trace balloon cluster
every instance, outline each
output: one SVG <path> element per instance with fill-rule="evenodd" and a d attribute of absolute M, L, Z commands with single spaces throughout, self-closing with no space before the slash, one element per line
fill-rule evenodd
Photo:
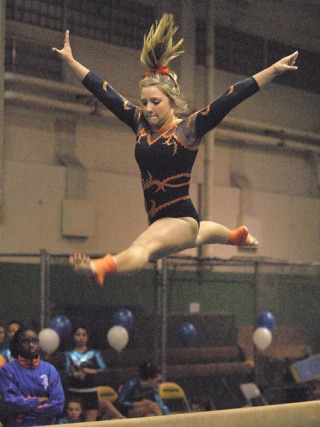
<path fill-rule="evenodd" d="M 72 325 L 68 317 L 67 317 L 63 315 L 59 315 L 54 317 L 50 320 L 49 326 L 58 333 L 60 341 L 64 343 L 68 342 L 69 341 L 72 329 Z"/>
<path fill-rule="evenodd" d="M 55 352 L 59 347 L 60 343 L 65 343 L 70 337 L 72 325 L 68 317 L 61 315 L 53 317 L 50 321 L 49 327 L 42 329 L 39 334 L 40 347 L 49 355 Z M 131 311 L 125 308 L 120 308 L 113 314 L 112 321 L 113 326 L 107 331 L 107 340 L 110 346 L 116 351 L 120 352 L 127 346 L 129 339 L 129 333 L 132 329 L 134 325 L 134 317 Z M 190 346 L 194 344 L 197 336 L 197 331 L 193 324 L 188 322 L 182 322 L 178 330 L 178 338 L 181 344 L 185 346 Z"/>
<path fill-rule="evenodd" d="M 39 336 L 39 344 L 41 349 L 49 355 L 51 354 L 58 349 L 60 342 L 59 336 L 57 332 L 54 330 L 50 328 L 45 328 L 40 331 Z"/>
<path fill-rule="evenodd" d="M 60 343 L 66 343 L 70 337 L 72 328 L 72 325 L 68 317 L 61 315 L 53 317 L 50 321 L 49 327 L 42 329 L 39 334 L 39 342 L 41 349 L 49 355 L 55 352 L 59 347 Z M 131 311 L 124 308 L 120 308 L 113 315 L 112 320 L 113 326 L 107 331 L 107 340 L 110 346 L 117 351 L 120 352 L 126 347 L 129 339 L 129 331 L 133 328 L 134 322 L 134 317 Z"/>
<path fill-rule="evenodd" d="M 42 350 L 49 354 L 49 355 L 56 351 L 59 347 L 60 343 L 66 343 L 70 337 L 72 326 L 70 321 L 67 316 L 60 315 L 52 318 L 49 324 L 50 327 L 42 329 L 39 334 L 39 344 Z"/>
<path fill-rule="evenodd" d="M 258 349 L 263 351 L 271 344 L 272 340 L 272 334 L 271 330 L 275 323 L 275 318 L 271 312 L 265 311 L 260 314 L 257 320 L 257 326 L 253 334 L 253 341 L 255 345 Z"/>
<path fill-rule="evenodd" d="M 119 308 L 114 314 L 112 318 L 112 322 L 114 326 L 109 329 L 107 333 L 107 340 L 110 346 L 117 351 L 120 352 L 125 348 L 128 342 L 129 338 L 129 331 L 133 328 L 134 322 L 134 317 L 131 311 L 124 308 Z"/>

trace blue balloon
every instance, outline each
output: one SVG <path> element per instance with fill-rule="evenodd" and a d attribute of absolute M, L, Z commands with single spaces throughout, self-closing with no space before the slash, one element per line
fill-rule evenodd
<path fill-rule="evenodd" d="M 181 324 L 181 325 L 178 332 L 178 336 L 181 343 L 186 346 L 191 346 L 194 342 L 197 336 L 197 332 L 196 329 L 192 323 L 185 322 Z"/>
<path fill-rule="evenodd" d="M 113 316 L 112 321 L 114 325 L 118 325 L 123 327 L 128 330 L 132 330 L 134 322 L 134 317 L 131 311 L 127 309 L 123 308 L 121 308 L 116 311 Z"/>
<path fill-rule="evenodd" d="M 274 315 L 270 312 L 266 311 L 261 313 L 260 314 L 257 320 L 257 326 L 260 327 L 264 327 L 271 330 L 275 323 L 275 319 Z"/>
<path fill-rule="evenodd" d="M 61 315 L 60 315 L 53 317 L 50 321 L 50 327 L 58 333 L 59 337 L 62 342 L 66 342 L 70 337 L 72 326 L 72 325 L 70 321 L 67 316 Z"/>

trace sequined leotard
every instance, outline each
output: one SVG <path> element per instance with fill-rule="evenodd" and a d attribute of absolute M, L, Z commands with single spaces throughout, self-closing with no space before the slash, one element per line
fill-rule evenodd
<path fill-rule="evenodd" d="M 197 155 L 201 139 L 209 131 L 219 124 L 222 119 L 237 105 L 258 91 L 259 87 L 254 78 L 248 78 L 232 86 L 218 98 L 205 108 L 190 115 L 182 120 L 172 124 L 168 127 L 157 132 L 151 130 L 143 115 L 141 108 L 132 104 L 116 92 L 111 85 L 90 71 L 83 81 L 84 86 L 96 96 L 104 105 L 133 130 L 136 135 L 135 157 L 140 169 L 146 209 L 150 224 L 163 217 L 192 217 L 199 222 L 199 216 L 191 200 L 189 193 L 192 168 Z"/>

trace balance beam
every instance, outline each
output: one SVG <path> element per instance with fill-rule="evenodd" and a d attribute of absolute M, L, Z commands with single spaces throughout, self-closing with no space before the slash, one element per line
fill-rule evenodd
<path fill-rule="evenodd" d="M 233 409 L 193 413 L 170 415 L 168 416 L 139 418 L 120 420 L 113 420 L 94 422 L 90 422 L 90 427 L 160 427 L 164 426 L 169 427 L 210 427 L 214 426 L 233 427 L 237 426 L 254 427 L 320 427 L 320 401 L 303 402 L 255 407 L 246 407 L 238 409 Z M 88 423 L 73 423 L 72 427 L 88 427 Z"/>

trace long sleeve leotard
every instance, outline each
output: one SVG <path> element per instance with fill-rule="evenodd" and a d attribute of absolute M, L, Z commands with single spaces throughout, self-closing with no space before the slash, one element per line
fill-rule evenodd
<path fill-rule="evenodd" d="M 206 107 L 172 124 L 168 127 L 155 132 L 149 127 L 143 115 L 141 108 L 132 104 L 115 91 L 112 86 L 94 73 L 90 71 L 83 81 L 83 85 L 122 121 L 128 125 L 136 135 L 135 157 L 140 169 L 146 210 L 150 224 L 163 217 L 193 217 L 199 222 L 199 216 L 191 200 L 189 192 L 192 168 L 197 155 L 201 140 L 206 133 L 216 127 L 227 114 L 240 103 L 258 91 L 259 87 L 255 79 L 251 77 L 232 85 L 228 90 Z"/>

